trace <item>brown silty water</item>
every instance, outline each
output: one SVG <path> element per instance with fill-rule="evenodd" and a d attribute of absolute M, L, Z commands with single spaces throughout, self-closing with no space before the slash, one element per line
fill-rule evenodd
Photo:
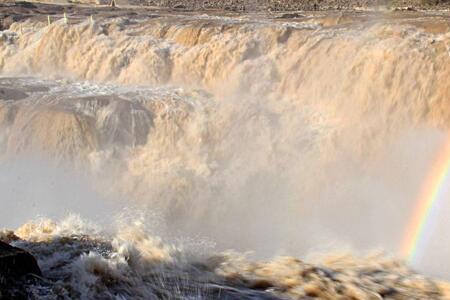
<path fill-rule="evenodd" d="M 14 23 L 0 34 L 0 147 L 1 151 L 0 190 L 4 196 L 0 217 L 5 227 L 18 227 L 16 244 L 33 251 L 50 281 L 28 287 L 38 296 L 119 299 L 156 297 L 248 299 L 271 298 L 374 299 L 443 299 L 449 295 L 444 284 L 413 272 L 411 266 L 429 275 L 448 279 L 450 236 L 446 233 L 448 205 L 444 205 L 422 255 L 415 262 L 403 262 L 398 252 L 407 222 L 428 169 L 448 129 L 450 89 L 450 20 L 447 12 L 370 12 L 279 14 L 170 13 L 163 11 L 122 10 L 104 11 L 90 18 L 86 8 L 70 12 L 67 23 L 60 14 L 52 16 L 50 26 L 44 14 Z M 311 264 L 292 258 L 302 257 Z"/>

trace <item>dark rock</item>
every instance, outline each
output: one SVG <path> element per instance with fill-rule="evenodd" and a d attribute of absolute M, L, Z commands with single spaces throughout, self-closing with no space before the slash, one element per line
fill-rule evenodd
<path fill-rule="evenodd" d="M 304 17 L 304 15 L 297 13 L 285 13 L 280 16 L 277 18 L 284 19 L 291 19 L 300 18 Z"/>
<path fill-rule="evenodd" d="M 22 249 L 11 246 L 8 244 L 0 241 L 0 299 L 10 299 L 23 300 L 30 299 L 29 295 L 28 286 L 33 285 L 43 280 L 40 269 L 35 258 L 29 253 Z"/>
<path fill-rule="evenodd" d="M 3 100 L 20 100 L 24 99 L 28 97 L 28 94 L 24 92 L 19 90 L 2 87 L 0 87 L 0 99 Z"/>
<path fill-rule="evenodd" d="M 18 1 L 14 3 L 16 4 L 14 5 L 26 8 L 36 8 L 38 7 L 34 4 L 29 2 L 23 1 Z"/>
<path fill-rule="evenodd" d="M 0 30 L 8 30 L 10 27 L 12 23 L 21 21 L 28 18 L 28 17 L 24 15 L 14 14 L 12 15 L 6 15 L 0 18 Z"/>
<path fill-rule="evenodd" d="M 35 258 L 31 254 L 26 251 L 19 248 L 14 247 L 0 241 L 0 280 L 4 281 L 8 281 L 12 279 L 17 279 L 25 275 L 30 274 L 41 275 L 41 271 L 39 267 Z"/>

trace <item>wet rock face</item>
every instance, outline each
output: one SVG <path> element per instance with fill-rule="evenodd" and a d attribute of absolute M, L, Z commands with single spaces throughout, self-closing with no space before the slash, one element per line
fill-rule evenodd
<path fill-rule="evenodd" d="M 0 241 L 0 281 L 4 282 L 13 279 L 17 279 L 25 275 L 30 274 L 41 275 L 41 272 L 36 260 L 31 254 L 19 248 L 14 247 Z"/>
<path fill-rule="evenodd" d="M 19 90 L 2 87 L 0 87 L 0 100 L 20 100 L 24 99 L 28 97 L 28 94 L 24 92 Z"/>
<path fill-rule="evenodd" d="M 25 288 L 28 283 L 39 279 L 32 278 L 28 278 L 28 275 L 32 274 L 37 275 L 41 275 L 41 271 L 35 258 L 31 254 L 24 250 L 11 246 L 8 244 L 0 241 L 0 299 L 28 299 L 26 288 Z"/>

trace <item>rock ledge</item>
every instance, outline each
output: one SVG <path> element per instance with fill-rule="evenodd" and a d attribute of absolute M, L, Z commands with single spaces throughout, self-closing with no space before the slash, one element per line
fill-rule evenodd
<path fill-rule="evenodd" d="M 19 248 L 14 247 L 6 243 L 0 241 L 0 285 L 3 283 L 9 282 L 12 280 L 16 280 L 25 275 L 30 274 L 41 275 L 41 271 L 39 267 L 35 258 L 31 254 L 26 251 Z"/>

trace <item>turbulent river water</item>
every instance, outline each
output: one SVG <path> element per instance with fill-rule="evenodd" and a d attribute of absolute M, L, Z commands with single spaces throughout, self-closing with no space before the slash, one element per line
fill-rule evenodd
<path fill-rule="evenodd" d="M 51 25 L 37 18 L 15 23 L 0 33 L 0 227 L 15 229 L 13 234 L 5 229 L 0 236 L 35 254 L 47 280 L 27 286 L 27 291 L 36 299 L 76 298 L 87 299 L 274 299 L 319 297 L 329 299 L 444 299 L 449 296 L 445 285 L 413 272 L 410 267 L 432 276 L 448 279 L 450 237 L 448 233 L 450 205 L 445 205 L 427 242 L 425 253 L 410 265 L 404 262 L 398 251 L 422 183 L 450 125 L 450 21 L 446 13 L 363 13 L 296 15 L 296 20 L 264 15 L 200 15 L 155 13 L 144 18 L 121 14 L 92 18 L 70 16 L 69 23 L 55 17 Z"/>

